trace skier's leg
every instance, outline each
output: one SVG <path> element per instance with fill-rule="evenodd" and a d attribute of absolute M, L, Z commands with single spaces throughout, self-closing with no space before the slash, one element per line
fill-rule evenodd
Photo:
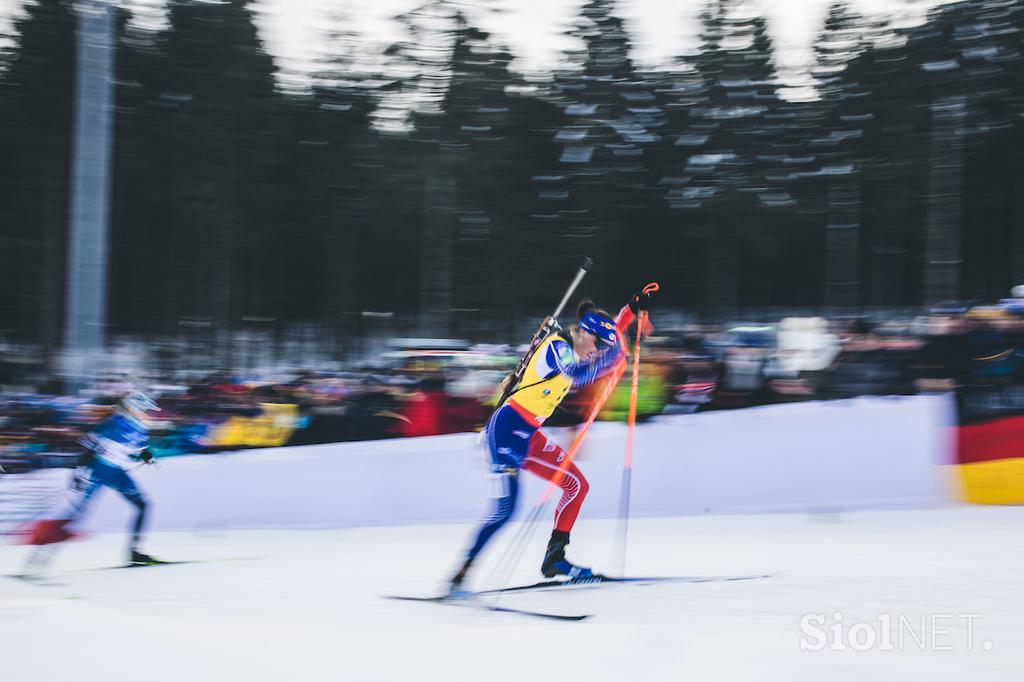
<path fill-rule="evenodd" d="M 151 560 L 152 558 L 139 552 L 138 548 L 148 516 L 149 502 L 135 482 L 124 470 L 114 467 L 110 467 L 104 471 L 103 483 L 120 493 L 129 503 L 135 507 L 135 515 L 130 525 L 129 556 L 130 563 L 145 563 Z"/>
<path fill-rule="evenodd" d="M 562 496 L 555 510 L 554 527 L 545 554 L 541 569 L 543 575 L 550 578 L 556 575 L 566 575 L 573 579 L 587 579 L 593 577 L 591 569 L 574 565 L 565 558 L 565 547 L 570 543 L 570 533 L 589 489 L 589 483 L 573 462 L 563 468 L 565 453 L 559 446 L 548 441 L 539 430 L 530 441 L 529 455 L 522 467 L 545 480 L 554 480 L 562 472 L 559 484 L 562 490 Z"/>
<path fill-rule="evenodd" d="M 461 568 L 451 581 L 453 590 L 459 589 L 473 563 L 478 555 L 497 531 L 506 524 L 514 512 L 518 497 L 518 470 L 509 468 L 491 475 L 491 486 L 492 511 L 482 522 L 471 547 Z"/>
<path fill-rule="evenodd" d="M 23 567 L 23 574 L 29 576 L 43 573 L 56 554 L 59 543 L 76 536 L 67 526 L 82 516 L 101 486 L 89 467 L 80 467 L 73 472 L 69 487 L 46 518 L 35 521 L 30 528 L 26 542 L 34 547 L 27 558 Z"/>
<path fill-rule="evenodd" d="M 460 569 L 451 580 L 451 592 L 458 592 L 472 564 L 491 538 L 507 522 L 514 512 L 518 496 L 518 470 L 527 453 L 529 441 L 535 430 L 528 425 L 511 407 L 506 406 L 496 411 L 487 427 L 488 446 L 491 460 L 491 486 L 492 512 L 483 521 Z"/>
<path fill-rule="evenodd" d="M 33 548 L 23 565 L 20 575 L 25 578 L 32 578 L 41 577 L 46 570 L 55 555 L 58 546 L 55 542 L 54 544 L 38 545 Z"/>
<path fill-rule="evenodd" d="M 554 523 L 554 530 L 570 533 L 589 490 L 589 484 L 582 471 L 572 462 L 565 470 L 559 483 L 562 495 L 555 510 Z M 533 436 L 530 442 L 529 454 L 523 465 L 523 469 L 546 480 L 554 480 L 563 462 L 565 454 L 564 450 L 556 444 L 547 440 L 539 430 Z"/>
<path fill-rule="evenodd" d="M 140 542 L 143 529 L 147 520 L 148 500 L 140 493 L 130 495 L 125 494 L 125 498 L 136 507 L 136 513 L 134 521 L 131 527 L 131 537 L 129 547 L 130 551 L 133 555 L 137 554 L 137 549 Z"/>

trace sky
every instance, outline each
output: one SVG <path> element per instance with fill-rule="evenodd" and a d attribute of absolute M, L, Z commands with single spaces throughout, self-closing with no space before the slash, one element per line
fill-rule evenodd
<path fill-rule="evenodd" d="M 395 16 L 422 4 L 423 0 L 256 0 L 257 24 L 262 39 L 284 75 L 308 72 L 314 59 L 327 48 L 325 33 L 334 16 L 344 16 L 346 24 L 367 42 L 369 49 L 383 50 L 387 45 L 407 37 Z M 478 0 L 474 2 L 454 2 L 477 24 L 511 49 L 516 58 L 514 68 L 521 71 L 538 71 L 557 63 L 563 50 L 573 47 L 573 39 L 561 34 L 577 15 L 585 0 Z M 706 0 L 620 0 L 618 7 L 634 40 L 634 61 L 643 65 L 655 65 L 696 49 L 700 14 Z M 776 64 L 781 80 L 796 93 L 810 82 L 805 74 L 813 59 L 813 45 L 832 0 L 750 0 L 765 15 L 776 49 Z M 941 4 L 943 0 L 850 0 L 850 5 L 863 14 L 878 16 L 901 12 L 897 20 L 902 23 L 918 23 L 930 7 Z M 139 22 L 158 26 L 164 23 L 163 0 L 119 0 L 136 10 Z M 22 0 L 0 0 L 0 35 L 9 32 L 12 18 L 23 4 Z"/>

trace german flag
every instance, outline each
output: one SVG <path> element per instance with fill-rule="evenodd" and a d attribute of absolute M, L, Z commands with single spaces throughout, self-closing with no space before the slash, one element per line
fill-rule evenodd
<path fill-rule="evenodd" d="M 968 502 L 980 504 L 1024 504 L 1024 385 L 966 387 L 958 390 L 957 464 L 963 499 Z"/>

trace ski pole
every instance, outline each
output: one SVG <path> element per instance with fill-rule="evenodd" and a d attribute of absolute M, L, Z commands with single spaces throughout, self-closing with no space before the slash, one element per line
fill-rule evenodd
<path fill-rule="evenodd" d="M 630 400 L 627 417 L 626 449 L 620 495 L 620 509 L 619 514 L 620 524 L 619 543 L 620 575 L 625 575 L 625 567 L 631 492 L 631 479 L 636 419 L 638 400 L 640 347 L 642 332 L 646 322 L 647 310 L 637 310 L 637 331 L 633 354 Z M 646 294 L 653 293 L 659 290 L 660 286 L 656 283 L 650 283 L 643 288 L 641 293 Z"/>
<path fill-rule="evenodd" d="M 125 470 L 126 473 L 130 473 L 136 471 L 136 470 L 146 466 L 152 466 L 157 469 L 161 469 L 160 465 L 157 462 L 155 457 L 148 461 L 141 461 Z"/>

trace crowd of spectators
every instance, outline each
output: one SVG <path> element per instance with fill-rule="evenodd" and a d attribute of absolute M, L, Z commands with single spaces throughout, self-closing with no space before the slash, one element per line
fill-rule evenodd
<path fill-rule="evenodd" d="M 773 324 L 693 325 L 675 330 L 660 330 L 645 342 L 639 385 L 639 418 L 644 419 L 664 413 L 730 409 L 785 402 L 951 390 L 964 385 L 1024 382 L 1024 317 L 1015 307 L 1002 305 L 947 310 L 903 322 L 872 323 L 863 319 L 788 318 Z M 154 377 L 141 383 L 161 405 L 153 424 L 153 448 L 159 457 L 260 447 L 445 434 L 478 429 L 490 414 L 500 381 L 516 362 L 517 349 L 446 342 L 405 344 L 373 364 L 345 371 L 304 370 L 255 376 L 216 371 L 199 375 Z M 91 389 L 75 396 L 23 391 L 0 394 L 0 463 L 8 472 L 43 466 L 71 466 L 77 459 L 81 434 L 109 413 L 120 395 L 140 381 L 110 375 L 95 382 Z M 548 423 L 563 426 L 578 422 L 590 398 L 586 391 L 567 400 Z M 625 419 L 629 381 L 623 381 L 605 406 L 601 419 Z"/>

